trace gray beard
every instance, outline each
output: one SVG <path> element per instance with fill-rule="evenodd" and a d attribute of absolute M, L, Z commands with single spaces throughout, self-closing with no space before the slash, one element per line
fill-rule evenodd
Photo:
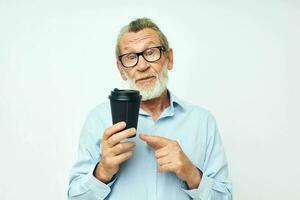
<path fill-rule="evenodd" d="M 167 65 L 166 63 L 163 67 L 162 71 L 159 74 L 155 72 L 153 72 L 153 75 L 156 76 L 155 84 L 150 86 L 137 86 L 139 85 L 135 84 L 135 80 L 130 79 L 127 75 L 128 74 L 124 73 L 127 79 L 127 82 L 130 88 L 134 90 L 138 90 L 142 96 L 142 101 L 145 101 L 156 98 L 162 95 L 162 93 L 166 90 L 168 81 L 168 72 Z"/>

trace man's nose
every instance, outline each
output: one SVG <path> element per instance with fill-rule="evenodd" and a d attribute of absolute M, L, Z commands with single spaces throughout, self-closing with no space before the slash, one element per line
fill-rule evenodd
<path fill-rule="evenodd" d="M 136 69 L 139 71 L 145 71 L 150 67 L 148 62 L 146 61 L 142 55 L 139 55 L 138 60 L 138 64 L 137 62 Z"/>

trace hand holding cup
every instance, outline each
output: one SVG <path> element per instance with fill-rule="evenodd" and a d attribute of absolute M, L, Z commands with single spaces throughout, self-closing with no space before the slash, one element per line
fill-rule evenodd
<path fill-rule="evenodd" d="M 102 156 L 101 160 L 98 164 L 94 172 L 95 177 L 101 181 L 105 183 L 110 182 L 112 178 L 119 170 L 120 164 L 129 159 L 133 155 L 133 151 L 132 151 L 135 146 L 135 142 L 120 142 L 127 138 L 136 134 L 136 129 L 134 128 L 125 129 L 127 123 L 123 122 L 118 123 L 113 125 L 107 128 L 104 132 L 103 137 L 101 143 Z"/>

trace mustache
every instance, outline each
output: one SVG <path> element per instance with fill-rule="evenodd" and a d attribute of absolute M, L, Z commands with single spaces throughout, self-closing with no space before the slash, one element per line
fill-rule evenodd
<path fill-rule="evenodd" d="M 143 74 L 137 74 L 135 78 L 134 77 L 134 81 L 135 81 L 148 78 L 151 77 L 156 77 L 157 79 L 158 75 L 156 72 L 151 72 L 153 73 Z"/>

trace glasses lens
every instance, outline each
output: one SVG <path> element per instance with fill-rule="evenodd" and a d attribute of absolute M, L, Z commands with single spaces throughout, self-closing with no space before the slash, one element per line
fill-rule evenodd
<path fill-rule="evenodd" d="M 121 59 L 122 63 L 125 67 L 129 67 L 134 66 L 137 62 L 138 59 L 136 54 L 132 53 L 133 54 L 127 54 L 123 56 L 122 57 Z"/>
<path fill-rule="evenodd" d="M 151 62 L 158 61 L 156 60 L 160 59 L 160 49 L 155 47 L 156 48 L 150 48 L 145 50 L 143 53 L 144 58 L 148 61 Z"/>

